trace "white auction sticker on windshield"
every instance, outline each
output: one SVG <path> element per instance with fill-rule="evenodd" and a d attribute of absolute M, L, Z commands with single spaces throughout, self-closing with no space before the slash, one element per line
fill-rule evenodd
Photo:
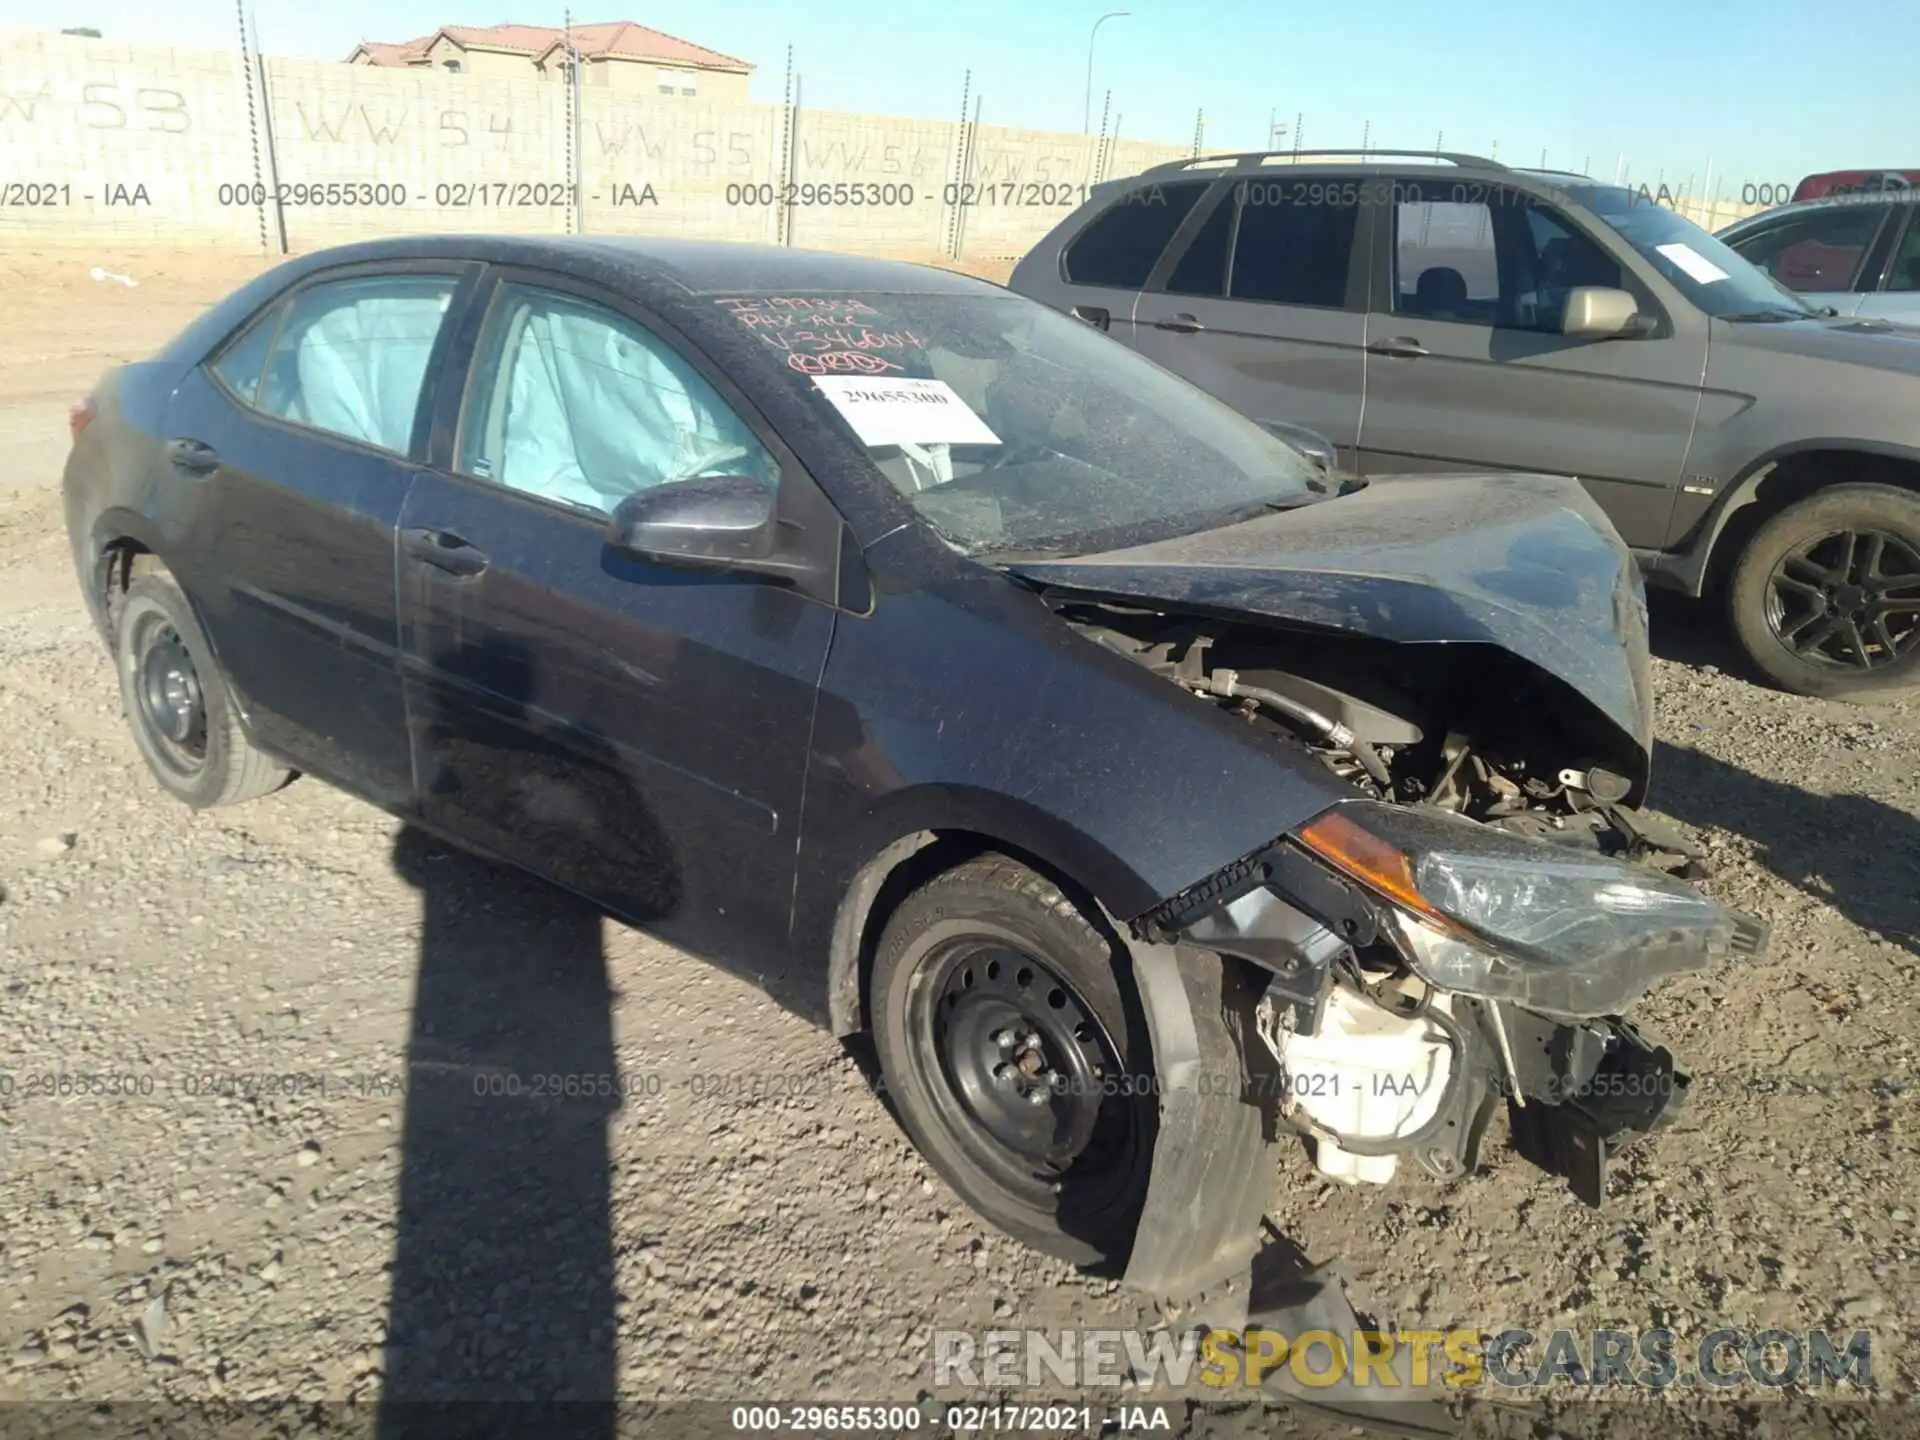
<path fill-rule="evenodd" d="M 1704 284 L 1727 279 L 1728 274 L 1684 243 L 1670 243 L 1657 246 L 1657 251 L 1693 279 Z"/>
<path fill-rule="evenodd" d="M 971 445 L 997 445 L 1002 443 L 990 428 L 945 382 L 937 379 L 894 379 L 835 376 L 813 378 L 813 383 L 847 420 L 860 440 L 868 446 L 952 444 Z"/>

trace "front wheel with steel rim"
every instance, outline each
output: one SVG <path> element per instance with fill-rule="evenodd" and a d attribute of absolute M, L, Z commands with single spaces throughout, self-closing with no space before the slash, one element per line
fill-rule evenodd
<path fill-rule="evenodd" d="M 134 580 L 116 609 L 113 636 L 124 706 L 137 745 L 150 770 L 168 792 L 198 809 L 230 805 L 279 789 L 290 776 L 286 768 L 253 747 L 242 730 L 232 698 L 189 603 L 174 581 L 164 573 L 147 573 Z"/>
<path fill-rule="evenodd" d="M 1920 673 L 1920 494 L 1889 486 L 1851 485 L 1829 489 L 1782 511 L 1757 532 L 1733 571 L 1728 598 L 1734 629 L 1749 657 L 1770 679 L 1796 693 L 1843 700 L 1870 700 L 1913 685 Z"/>
<path fill-rule="evenodd" d="M 1147 1028 L 1121 953 L 1051 882 L 1009 859 L 989 855 L 939 875 L 904 900 L 887 923 L 876 954 L 871 990 L 874 1040 L 895 1112 L 922 1153 L 971 1207 L 1023 1242 L 1081 1265 L 1117 1269 L 1129 1254 L 1151 1167 L 1158 1113 Z"/>

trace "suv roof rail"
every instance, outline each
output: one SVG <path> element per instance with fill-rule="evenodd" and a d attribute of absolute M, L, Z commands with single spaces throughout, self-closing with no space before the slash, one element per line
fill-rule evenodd
<path fill-rule="evenodd" d="M 1385 149 L 1370 147 L 1363 149 L 1352 148 L 1301 150 L 1273 150 L 1238 152 L 1194 157 L 1166 162 L 1148 169 L 1143 174 L 1169 173 L 1194 169 L 1226 168 L 1250 161 L 1335 157 L 1367 163 L 1375 158 L 1416 158 L 1447 162 L 1454 165 L 1504 171 L 1510 168 L 1497 160 L 1461 152 Z"/>

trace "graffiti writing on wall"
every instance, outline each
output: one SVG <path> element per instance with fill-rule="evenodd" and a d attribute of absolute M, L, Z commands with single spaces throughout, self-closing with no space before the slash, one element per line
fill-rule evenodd
<path fill-rule="evenodd" d="M 1067 150 L 1025 155 L 983 146 L 977 157 L 970 179 L 986 184 L 1007 182 L 1056 183 L 1073 183 L 1085 180 L 1090 161 L 1090 151 L 1077 154 Z"/>
<path fill-rule="evenodd" d="M 407 107 L 371 106 L 365 103 L 344 103 L 337 105 L 295 100 L 292 105 L 301 137 L 312 143 L 393 146 L 406 133 L 412 113 Z M 479 141 L 491 141 L 496 149 L 507 149 L 516 133 L 512 116 L 499 113 L 474 114 L 465 110 L 440 110 L 432 112 L 433 130 L 443 148 L 461 148 Z"/>
<path fill-rule="evenodd" d="M 808 175 L 875 175 L 933 180 L 944 174 L 950 157 L 948 152 L 909 142 L 878 144 L 840 140 L 824 142 L 810 141 L 803 136 L 800 145 L 800 159 Z"/>
<path fill-rule="evenodd" d="M 34 126 L 55 122 L 65 112 L 73 112 L 82 127 L 97 131 L 130 130 L 161 134 L 183 134 L 192 129 L 192 121 L 183 92 L 162 86 L 130 86 L 108 80 L 82 83 L 74 97 L 56 97 L 52 83 L 44 80 L 35 89 L 0 92 L 0 126 Z"/>

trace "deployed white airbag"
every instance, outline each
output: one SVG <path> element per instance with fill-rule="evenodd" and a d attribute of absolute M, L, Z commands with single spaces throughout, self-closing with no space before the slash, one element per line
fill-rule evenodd
<path fill-rule="evenodd" d="M 314 294 L 325 298 L 329 308 L 299 330 L 295 357 L 299 384 L 287 409 L 287 418 L 400 453 L 407 452 L 425 372 L 443 312 L 450 298 L 449 281 L 370 281 L 366 292 L 343 304 L 324 287 Z"/>
<path fill-rule="evenodd" d="M 624 496 L 651 486 L 707 474 L 744 473 L 774 484 L 773 463 L 754 434 L 690 367 L 609 316 L 553 305 L 529 305 L 509 333 L 503 363 L 510 367 L 505 418 L 495 455 L 489 457 L 492 478 L 517 490 L 610 511 Z"/>

